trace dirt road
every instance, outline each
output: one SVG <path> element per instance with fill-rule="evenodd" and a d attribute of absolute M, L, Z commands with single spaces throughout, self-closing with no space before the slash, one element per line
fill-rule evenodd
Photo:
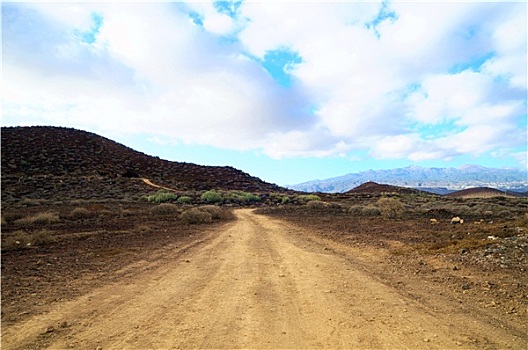
<path fill-rule="evenodd" d="M 238 220 L 212 232 L 203 243 L 174 249 L 174 258 L 152 263 L 141 261 L 129 269 L 141 266 L 138 272 L 72 301 L 56 304 L 49 312 L 3 329 L 2 342 L 3 349 L 60 348 L 107 349 L 158 348 L 371 348 L 382 349 L 523 348 L 527 345 L 509 331 L 462 313 L 444 314 L 441 310 L 456 310 L 457 305 L 446 305 L 445 298 L 432 297 L 426 303 L 412 298 L 371 275 L 364 267 L 368 260 L 346 258 L 315 242 L 303 239 L 303 232 L 297 227 L 253 213 L 249 210 L 240 210 L 236 212 Z M 437 301 L 434 310 L 429 306 Z"/>

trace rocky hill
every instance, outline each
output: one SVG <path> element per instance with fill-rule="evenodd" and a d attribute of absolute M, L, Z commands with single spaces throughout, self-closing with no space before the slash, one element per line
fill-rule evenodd
<path fill-rule="evenodd" d="M 521 193 L 510 191 L 501 191 L 493 188 L 483 187 L 477 188 L 471 188 L 453 192 L 446 196 L 452 197 L 463 198 L 486 198 L 503 196 L 506 197 L 526 197 L 526 193 Z"/>
<path fill-rule="evenodd" d="M 489 187 L 520 192 L 526 192 L 528 188 L 527 170 L 490 168 L 474 165 L 467 165 L 457 168 L 430 168 L 415 166 L 386 170 L 371 170 L 323 180 L 316 180 L 288 187 L 298 191 L 336 193 L 345 192 L 359 185 L 370 181 L 404 187 L 408 187 L 441 194 L 446 194 L 451 192 L 474 187 Z"/>
<path fill-rule="evenodd" d="M 418 194 L 420 191 L 409 188 L 395 186 L 384 184 L 380 184 L 373 182 L 367 182 L 344 193 L 351 194 L 372 194 L 370 195 L 377 194 L 390 193 L 409 194 Z"/>
<path fill-rule="evenodd" d="M 141 153 L 111 140 L 92 133 L 69 128 L 51 127 L 3 127 L 1 131 L 2 201 L 24 198 L 55 199 L 68 199 L 127 198 L 136 197 L 152 191 L 140 178 L 146 178 L 157 184 L 181 191 L 200 191 L 212 189 L 233 190 L 241 190 L 249 192 L 279 192 L 285 190 L 276 185 L 265 182 L 232 167 L 204 166 L 194 164 L 168 161 Z"/>

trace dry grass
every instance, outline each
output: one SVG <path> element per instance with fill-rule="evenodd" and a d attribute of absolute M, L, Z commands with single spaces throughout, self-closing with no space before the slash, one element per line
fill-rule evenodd
<path fill-rule="evenodd" d="M 88 210 L 88 209 L 80 207 L 81 208 L 76 208 L 72 210 L 70 214 L 72 218 L 77 219 L 86 219 L 94 216 L 94 212 Z"/>
<path fill-rule="evenodd" d="M 45 225 L 46 225 L 58 222 L 60 220 L 58 214 L 53 212 L 45 212 L 41 213 L 38 213 L 32 216 L 27 217 L 19 219 L 14 221 L 14 224 L 22 226 Z"/>
<path fill-rule="evenodd" d="M 166 215 L 177 214 L 179 213 L 179 209 L 177 205 L 169 203 L 163 203 L 153 207 L 150 211 L 150 213 L 154 215 Z"/>
<path fill-rule="evenodd" d="M 17 220 L 22 219 L 23 217 L 23 215 L 19 212 L 9 212 L 3 214 L 2 218 L 5 222 L 7 224 L 11 224 Z"/>
<path fill-rule="evenodd" d="M 310 200 L 306 205 L 309 209 L 320 210 L 329 207 L 329 204 L 325 202 L 323 202 L 319 200 Z"/>
<path fill-rule="evenodd" d="M 47 230 L 42 230 L 37 232 L 31 233 L 24 231 L 16 231 L 10 234 L 2 243 L 2 250 L 13 250 L 29 248 L 33 246 L 38 246 L 48 244 L 56 241 L 56 240 L 52 232 Z"/>

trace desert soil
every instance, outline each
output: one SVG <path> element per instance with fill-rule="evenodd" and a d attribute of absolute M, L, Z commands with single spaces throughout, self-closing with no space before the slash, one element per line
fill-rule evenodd
<path fill-rule="evenodd" d="M 359 248 L 325 240 L 308 229 L 280 220 L 257 214 L 248 209 L 235 210 L 237 220 L 208 229 L 200 243 L 165 247 L 163 258 L 138 261 L 126 267 L 120 277 L 75 298 L 50 304 L 48 310 L 2 326 L 2 349 L 62 348 L 104 349 L 161 348 L 321 348 L 432 349 L 503 348 L 526 349 L 528 336 L 519 323 L 470 304 L 463 305 L 447 291 L 431 291 L 407 271 L 393 271 L 390 278 L 382 270 L 384 257 L 374 248 Z"/>

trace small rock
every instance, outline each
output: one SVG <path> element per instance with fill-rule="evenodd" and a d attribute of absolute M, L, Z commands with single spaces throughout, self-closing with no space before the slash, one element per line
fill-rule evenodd
<path fill-rule="evenodd" d="M 471 288 L 470 284 L 466 283 L 465 282 L 462 286 L 462 289 L 465 290 L 469 290 Z"/>
<path fill-rule="evenodd" d="M 431 341 L 427 338 L 424 338 L 423 341 L 425 342 L 429 342 Z"/>
<path fill-rule="evenodd" d="M 460 269 L 455 265 L 454 267 L 453 265 L 453 270 L 456 271 Z"/>

